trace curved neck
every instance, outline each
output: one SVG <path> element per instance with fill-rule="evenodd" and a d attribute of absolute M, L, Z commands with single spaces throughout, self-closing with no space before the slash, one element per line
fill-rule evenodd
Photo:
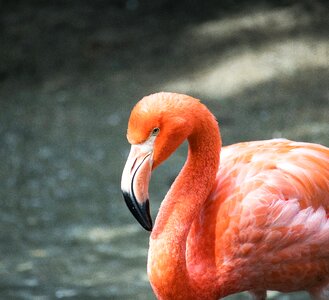
<path fill-rule="evenodd" d="M 199 215 L 201 208 L 213 186 L 218 168 L 219 164 L 219 155 L 221 146 L 221 142 L 218 125 L 213 116 L 207 110 L 196 123 L 197 124 L 192 133 L 188 138 L 189 144 L 188 155 L 186 163 L 167 194 L 161 205 L 150 240 L 150 246 L 148 262 L 148 272 L 153 288 L 160 299 L 174 299 L 178 294 L 181 295 L 181 299 L 193 299 L 195 293 L 192 286 L 188 286 L 189 278 L 186 266 L 186 245 L 187 237 L 194 219 Z M 175 292 L 176 288 L 180 293 Z"/>

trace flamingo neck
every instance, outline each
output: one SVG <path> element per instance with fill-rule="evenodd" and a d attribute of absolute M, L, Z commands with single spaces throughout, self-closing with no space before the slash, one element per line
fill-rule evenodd
<path fill-rule="evenodd" d="M 198 216 L 203 204 L 207 198 L 215 180 L 216 174 L 219 164 L 219 155 L 221 146 L 221 142 L 218 125 L 213 116 L 209 113 L 203 120 L 198 122 L 199 126 L 194 129 L 192 133 L 188 138 L 189 144 L 188 156 L 185 164 L 162 203 L 150 239 L 150 246 L 148 262 L 148 271 L 151 283 L 155 292 L 160 299 L 190 299 L 197 298 L 186 267 L 186 247 L 187 239 L 192 223 Z M 176 298 L 178 294 L 182 298 Z"/>

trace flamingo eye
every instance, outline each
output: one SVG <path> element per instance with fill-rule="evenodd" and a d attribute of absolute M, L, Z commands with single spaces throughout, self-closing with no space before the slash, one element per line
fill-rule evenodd
<path fill-rule="evenodd" d="M 161 129 L 157 127 L 153 129 L 151 134 L 153 135 L 151 136 L 157 136 L 159 134 L 160 130 Z"/>

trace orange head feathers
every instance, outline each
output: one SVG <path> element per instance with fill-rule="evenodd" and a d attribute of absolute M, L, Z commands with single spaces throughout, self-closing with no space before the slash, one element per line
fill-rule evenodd
<path fill-rule="evenodd" d="M 215 134 L 217 143 L 214 148 L 214 152 L 218 153 L 220 145 L 218 126 L 214 117 L 200 101 L 191 97 L 185 95 L 172 93 L 158 93 L 145 97 L 139 101 L 132 110 L 128 125 L 127 138 L 131 145 L 131 150 L 124 169 L 122 177 L 121 186 L 126 203 L 133 214 L 145 229 L 152 230 L 152 224 L 149 209 L 148 185 L 152 170 L 171 155 L 184 140 L 188 138 L 191 146 L 193 143 L 195 134 L 202 131 L 204 132 L 215 130 L 217 134 Z"/>
<path fill-rule="evenodd" d="M 152 136 L 157 136 L 154 140 L 153 159 L 152 167 L 155 168 L 163 161 L 190 135 L 193 130 L 193 126 L 195 123 L 195 114 L 190 112 L 201 110 L 204 106 L 198 100 L 188 96 L 179 94 L 162 92 L 145 97 L 136 104 L 131 113 L 128 125 L 127 138 L 131 144 L 142 144 L 146 142 L 150 139 L 152 140 Z M 189 110 L 185 109 L 189 106 Z"/>

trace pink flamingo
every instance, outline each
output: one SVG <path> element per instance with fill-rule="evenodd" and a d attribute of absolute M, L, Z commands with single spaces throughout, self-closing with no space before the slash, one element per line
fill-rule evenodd
<path fill-rule="evenodd" d="M 329 148 L 316 144 L 296 142 L 283 139 L 240 143 L 221 148 L 221 139 L 218 125 L 214 117 L 200 101 L 189 96 L 172 93 L 158 93 L 144 98 L 133 108 L 129 121 L 127 137 L 132 147 L 123 172 L 121 186 L 126 203 L 133 214 L 144 228 L 151 231 L 148 259 L 148 275 L 157 299 L 217 299 L 238 292 L 249 291 L 256 300 L 266 299 L 266 290 L 277 290 L 283 292 L 306 290 L 316 299 L 329 299 Z M 148 187 L 151 171 L 171 155 L 186 138 L 189 144 L 187 161 L 163 201 L 153 228 L 149 208 Z"/>

